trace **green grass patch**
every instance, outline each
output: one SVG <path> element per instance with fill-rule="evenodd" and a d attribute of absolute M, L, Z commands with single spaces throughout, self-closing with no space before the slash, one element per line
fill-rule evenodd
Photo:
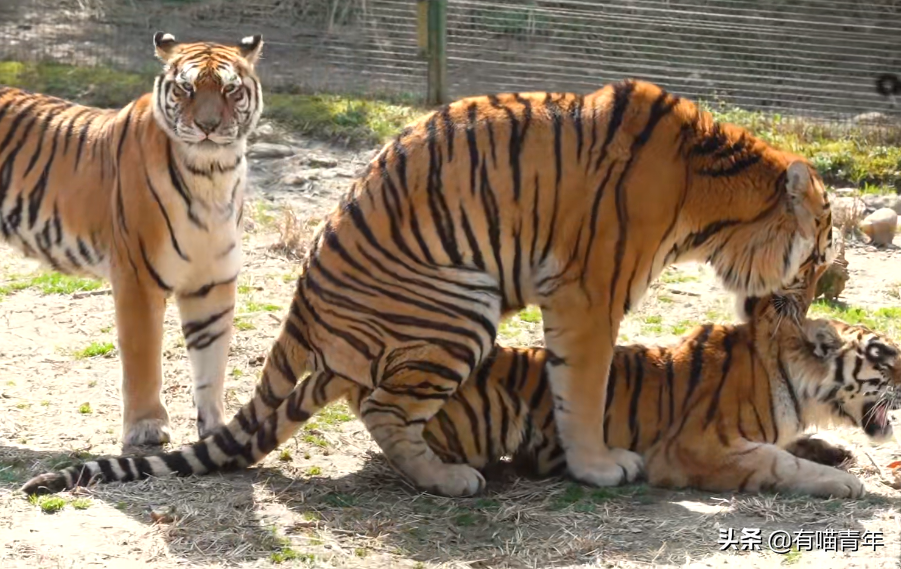
<path fill-rule="evenodd" d="M 671 326 L 671 330 L 672 334 L 680 336 L 684 334 L 689 330 L 696 326 L 696 323 L 687 320 L 683 320 Z"/>
<path fill-rule="evenodd" d="M 384 99 L 328 94 L 313 94 L 273 91 L 264 87 L 264 116 L 297 132 L 328 141 L 342 141 L 353 144 L 373 145 L 381 143 L 395 135 L 414 118 L 425 113 L 427 109 L 413 105 L 414 98 L 392 101 Z M 120 107 L 152 90 L 154 76 L 162 68 L 153 64 L 138 72 L 126 72 L 103 66 L 77 66 L 48 62 L 0 61 L 0 84 L 9 85 L 64 98 L 88 105 L 110 108 Z"/>
<path fill-rule="evenodd" d="M 280 311 L 281 307 L 278 305 L 266 303 L 258 303 L 254 301 L 247 301 L 244 306 L 245 312 L 249 313 L 262 312 L 271 312 Z"/>
<path fill-rule="evenodd" d="M 832 123 L 813 123 L 781 115 L 746 111 L 738 108 L 708 107 L 716 119 L 745 127 L 763 140 L 783 150 L 794 152 L 808 158 L 828 185 L 857 187 L 866 193 L 888 193 L 901 186 L 901 137 L 898 133 Z"/>
<path fill-rule="evenodd" d="M 399 133 L 403 127 L 417 117 L 425 113 L 427 109 L 377 100 L 327 94 L 319 95 L 276 93 L 265 93 L 264 98 L 266 116 L 298 132 L 326 140 L 342 140 L 352 143 L 373 145 L 382 143 Z"/>
<path fill-rule="evenodd" d="M 29 498 L 29 502 L 33 505 L 38 506 L 45 514 L 52 514 L 61 511 L 66 505 L 66 500 L 58 496 L 43 496 L 31 495 Z"/>
<path fill-rule="evenodd" d="M 81 404 L 78 409 L 79 413 L 84 414 L 90 414 L 92 413 L 92 409 L 90 403 L 86 402 L 86 403 Z"/>
<path fill-rule="evenodd" d="M 305 428 L 322 430 L 328 427 L 336 427 L 355 418 L 346 403 L 341 402 L 337 402 L 328 405 L 319 411 L 305 426 Z"/>
<path fill-rule="evenodd" d="M 284 448 L 279 452 L 278 459 L 283 462 L 290 462 L 292 459 L 292 455 L 290 449 Z"/>
<path fill-rule="evenodd" d="M 332 492 L 322 497 L 322 500 L 327 504 L 334 507 L 350 507 L 354 505 L 355 501 L 354 497 L 350 495 L 339 492 Z"/>
<path fill-rule="evenodd" d="M 71 294 L 78 292 L 95 290 L 101 288 L 102 282 L 98 280 L 70 276 L 55 272 L 47 272 L 26 278 L 20 278 L 0 285 L 0 297 L 12 294 L 18 291 L 35 288 L 45 295 L 54 294 Z"/>
<path fill-rule="evenodd" d="M 234 327 L 238 330 L 243 331 L 254 330 L 255 326 L 251 323 L 237 316 L 234 320 Z"/>
<path fill-rule="evenodd" d="M 885 334 L 897 340 L 901 337 L 901 307 L 884 307 L 873 310 L 861 307 L 849 306 L 843 303 L 821 299 L 814 302 L 811 306 L 809 314 L 813 317 L 837 319 L 851 325 L 863 325 L 876 332 Z"/>
<path fill-rule="evenodd" d="M 71 502 L 72 507 L 77 510 L 85 510 L 89 508 L 93 503 L 91 499 L 85 498 L 78 498 Z"/>
<path fill-rule="evenodd" d="M 309 467 L 306 472 L 308 476 L 320 476 L 322 473 L 322 468 L 318 466 L 314 465 L 314 466 Z"/>
<path fill-rule="evenodd" d="M 93 342 L 83 349 L 77 351 L 73 354 L 76 359 L 83 359 L 111 355 L 115 348 L 114 344 L 111 342 L 97 342 Z"/>
<path fill-rule="evenodd" d="M 295 560 L 308 562 L 312 561 L 316 558 L 313 554 L 299 553 L 291 547 L 285 546 L 270 555 L 270 560 L 275 564 L 280 564 L 289 561 Z"/>

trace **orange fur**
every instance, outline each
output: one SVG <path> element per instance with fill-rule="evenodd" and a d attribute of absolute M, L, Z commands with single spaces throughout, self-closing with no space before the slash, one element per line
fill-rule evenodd
<path fill-rule="evenodd" d="M 200 435 L 205 435 L 223 423 L 223 384 L 237 277 L 241 265 L 240 232 L 246 169 L 244 158 L 246 139 L 261 113 L 261 88 L 252 68 L 261 47 L 260 37 L 246 39 L 237 47 L 204 43 L 179 45 L 170 35 L 158 33 L 153 40 L 166 67 L 156 80 L 154 90 L 118 110 L 101 110 L 9 87 L 0 87 L 0 233 L 8 243 L 60 272 L 106 278 L 112 285 L 123 376 L 123 441 L 126 445 L 163 443 L 169 440 L 169 417 L 161 397 L 161 357 L 163 316 L 168 296 L 176 296 L 192 365 Z"/>
<path fill-rule="evenodd" d="M 694 329 L 672 347 L 617 346 L 611 368 L 607 409 L 598 413 L 605 422 L 606 443 L 642 454 L 646 461 L 646 472 L 651 485 L 674 488 L 691 487 L 712 491 L 776 491 L 851 498 L 861 497 L 864 487 L 852 474 L 834 468 L 851 456 L 849 452 L 822 439 L 804 436 L 805 428 L 849 424 L 880 440 L 892 434 L 886 413 L 891 393 L 901 382 L 898 346 L 881 334 L 837 321 L 805 319 L 806 303 L 790 293 L 786 298 L 769 297 L 755 301 L 748 323 L 728 326 L 707 324 Z M 465 383 L 423 429 L 430 449 L 448 463 L 464 464 L 483 470 L 509 455 L 521 472 L 537 476 L 561 475 L 567 466 L 556 423 L 548 375 L 550 356 L 547 350 L 497 347 L 470 381 Z M 108 482 L 152 475 L 206 473 L 215 446 L 203 440 L 181 451 L 137 459 L 105 459 L 34 478 L 22 488 L 30 493 L 69 488 L 89 482 L 94 476 Z M 334 375 L 320 375 L 302 383 L 293 400 L 295 413 L 309 416 L 326 404 L 344 396 L 358 415 L 371 390 Z M 289 420 L 263 422 L 255 436 L 259 441 L 288 439 L 295 429 Z M 237 463 L 244 463 L 248 455 L 239 453 Z"/>
<path fill-rule="evenodd" d="M 360 404 L 362 420 L 391 463 L 417 486 L 445 495 L 469 495 L 481 489 L 484 477 L 469 465 L 443 463 L 426 442 L 422 429 L 491 353 L 501 317 L 530 303 L 541 306 L 549 360 L 548 377 L 556 406 L 555 415 L 570 473 L 586 482 L 607 486 L 636 478 L 643 462 L 637 453 L 606 445 L 601 414 L 608 388 L 606 379 L 620 322 L 666 265 L 691 260 L 708 260 L 728 289 L 741 297 L 767 294 L 791 282 L 805 259 L 821 266 L 832 254 L 831 214 L 821 181 L 802 158 L 771 148 L 739 127 L 714 123 L 707 113 L 647 82 L 623 81 L 587 95 L 531 93 L 476 97 L 457 101 L 414 122 L 382 149 L 316 233 L 286 321 L 271 349 L 254 396 L 227 425 L 197 447 L 206 461 L 166 465 L 153 459 L 147 468 L 187 473 L 258 461 L 310 416 L 331 391 L 311 388 L 335 376 L 372 391 Z"/>

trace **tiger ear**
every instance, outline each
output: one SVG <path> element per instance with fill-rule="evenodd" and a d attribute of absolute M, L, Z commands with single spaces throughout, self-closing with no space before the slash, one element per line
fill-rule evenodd
<path fill-rule="evenodd" d="M 243 38 L 239 44 L 239 49 L 243 58 L 252 66 L 257 62 L 261 54 L 263 43 L 261 35 L 251 35 Z"/>
<path fill-rule="evenodd" d="M 156 55 L 163 63 L 168 63 L 171 58 L 175 54 L 178 43 L 172 34 L 158 31 L 154 35 L 153 39 Z"/>
<path fill-rule="evenodd" d="M 842 345 L 841 338 L 829 321 L 821 319 L 816 319 L 807 321 L 807 334 L 808 340 L 813 346 L 813 353 L 815 357 L 822 359 L 831 359 L 838 353 Z"/>
<path fill-rule="evenodd" d="M 815 223 L 813 214 L 808 203 L 812 182 L 810 170 L 807 164 L 800 160 L 795 160 L 789 164 L 786 170 L 786 189 L 790 207 L 798 220 L 798 231 L 803 238 L 811 238 Z"/>

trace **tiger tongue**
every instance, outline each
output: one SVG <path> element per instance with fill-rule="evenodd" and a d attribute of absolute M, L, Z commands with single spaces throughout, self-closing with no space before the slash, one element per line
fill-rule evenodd
<path fill-rule="evenodd" d="M 874 420 L 876 424 L 880 427 L 884 429 L 888 425 L 888 421 L 887 406 L 883 405 L 878 405 L 874 410 Z"/>

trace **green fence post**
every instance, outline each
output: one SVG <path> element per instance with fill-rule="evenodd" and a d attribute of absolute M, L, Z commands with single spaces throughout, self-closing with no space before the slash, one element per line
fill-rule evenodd
<path fill-rule="evenodd" d="M 440 105 L 447 102 L 447 66 L 446 43 L 447 0 L 428 0 L 428 46 L 427 50 L 428 64 L 428 87 L 427 104 L 432 105 Z"/>

